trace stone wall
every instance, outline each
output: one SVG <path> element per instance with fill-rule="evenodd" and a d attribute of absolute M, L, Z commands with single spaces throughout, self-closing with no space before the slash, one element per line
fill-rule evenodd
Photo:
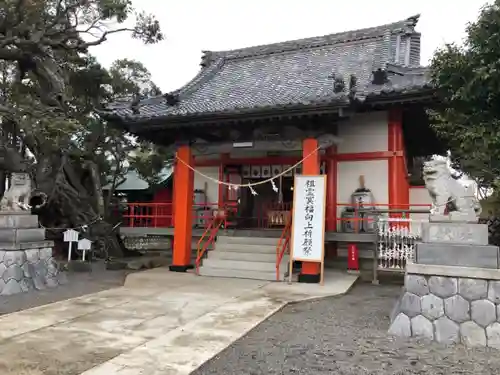
<path fill-rule="evenodd" d="M 145 235 L 143 236 L 129 236 L 121 235 L 121 238 L 126 249 L 129 250 L 141 251 L 154 250 L 172 250 L 172 241 L 170 237 L 164 236 Z"/>
<path fill-rule="evenodd" d="M 28 291 L 33 289 L 40 290 L 51 287 L 55 287 L 65 281 L 65 274 L 59 272 L 58 267 L 52 255 L 52 247 L 34 248 L 15 250 L 0 250 L 0 295 L 10 295 Z"/>
<path fill-rule="evenodd" d="M 412 336 L 425 337 L 444 344 L 461 343 L 470 346 L 488 346 L 500 349 L 500 281 L 458 277 L 438 276 L 432 276 L 409 274 L 405 278 L 405 284 L 402 294 L 391 315 L 390 334 L 408 337 Z"/>

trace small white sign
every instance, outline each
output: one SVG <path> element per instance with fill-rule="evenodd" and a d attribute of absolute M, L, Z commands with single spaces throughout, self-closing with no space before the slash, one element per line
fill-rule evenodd
<path fill-rule="evenodd" d="M 64 242 L 77 242 L 78 240 L 79 234 L 80 233 L 72 229 L 68 229 L 70 230 L 65 231 L 63 235 L 64 235 Z"/>
<path fill-rule="evenodd" d="M 85 261 L 86 255 L 86 251 L 90 250 L 91 248 L 91 241 L 85 238 L 78 241 L 78 249 L 83 251 L 82 254 L 82 261 Z"/>
<path fill-rule="evenodd" d="M 67 229 L 63 234 L 63 238 L 64 242 L 68 242 L 68 262 L 72 261 L 71 260 L 72 254 L 72 246 L 73 242 L 78 242 L 79 232 L 76 231 L 72 229 Z"/>
<path fill-rule="evenodd" d="M 78 241 L 78 249 L 81 250 L 90 250 L 91 246 L 91 241 L 85 238 Z"/>
<path fill-rule="evenodd" d="M 315 262 L 323 262 L 324 250 L 325 213 L 326 185 L 326 181 L 325 176 L 314 176 L 296 175 L 294 181 L 294 194 L 293 211 L 292 234 L 292 259 L 295 260 Z"/>

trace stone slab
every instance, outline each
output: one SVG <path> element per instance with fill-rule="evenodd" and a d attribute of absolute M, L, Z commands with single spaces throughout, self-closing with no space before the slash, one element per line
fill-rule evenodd
<path fill-rule="evenodd" d="M 458 222 L 465 223 L 463 222 L 472 223 L 478 223 L 478 218 L 476 214 L 472 212 L 470 213 L 465 213 L 454 211 L 447 215 L 433 214 L 429 215 L 429 221 L 434 222 Z"/>
<path fill-rule="evenodd" d="M 14 210 L 8 211 L 10 210 L 6 210 L 4 211 L 0 211 L 0 215 L 18 215 L 27 216 L 32 215 L 31 211 L 23 210 Z"/>
<path fill-rule="evenodd" d="M 467 244 L 474 245 L 488 245 L 488 228 L 487 224 L 468 223 L 458 222 L 431 222 L 422 224 L 422 242 L 427 243 Z"/>
<path fill-rule="evenodd" d="M 487 245 L 454 244 L 448 243 L 417 243 L 415 251 L 415 263 L 419 264 L 440 265 L 450 266 L 469 267 L 490 268 L 495 269 L 499 269 L 499 249 L 497 246 Z"/>
<path fill-rule="evenodd" d="M 38 215 L 18 214 L 6 214 L 0 213 L 0 229 L 7 229 L 20 228 L 24 229 L 33 228 L 39 228 L 38 221 Z"/>
<path fill-rule="evenodd" d="M 410 263 L 406 265 L 406 273 L 410 275 L 421 275 L 459 277 L 492 280 L 500 280 L 500 269 L 494 269 L 470 267 L 445 266 L 441 265 L 411 264 Z"/>
<path fill-rule="evenodd" d="M 0 242 L 0 251 L 13 251 L 33 249 L 53 247 L 54 245 L 54 241 L 46 240 L 42 240 L 44 241 L 25 242 L 21 243 L 10 243 Z"/>
<path fill-rule="evenodd" d="M 0 230 L 0 243 L 13 244 L 29 242 L 45 241 L 45 229 L 41 228 L 19 229 L 8 229 L 4 228 Z"/>

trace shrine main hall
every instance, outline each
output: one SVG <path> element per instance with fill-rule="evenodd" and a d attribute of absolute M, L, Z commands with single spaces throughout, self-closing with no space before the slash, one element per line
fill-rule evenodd
<path fill-rule="evenodd" d="M 225 212 L 227 228 L 277 231 L 276 243 L 292 209 L 294 175 L 326 175 L 326 210 L 325 229 L 327 233 L 339 234 L 347 230 L 344 221 L 351 206 L 353 193 L 360 190 L 369 191 L 373 207 L 409 209 L 413 206 L 431 203 L 419 172 L 419 159 L 443 150 L 430 126 L 425 110 L 435 101 L 428 70 L 420 65 L 421 35 L 416 29 L 419 16 L 414 16 L 394 23 L 322 36 L 220 52 L 204 51 L 199 73 L 181 89 L 156 97 L 118 101 L 107 106 L 100 114 L 118 128 L 171 149 L 175 158 L 172 199 L 162 203 L 171 205 L 172 220 L 158 220 L 155 225 L 173 226 L 174 239 L 172 271 L 184 271 L 193 266 L 192 249 L 193 227 L 207 227 L 215 212 Z M 302 262 L 299 281 L 316 282 L 320 279 L 318 263 Z M 221 232 L 213 236 L 219 244 Z M 257 184 L 270 179 L 274 182 Z M 208 255 L 217 252 L 217 246 Z"/>

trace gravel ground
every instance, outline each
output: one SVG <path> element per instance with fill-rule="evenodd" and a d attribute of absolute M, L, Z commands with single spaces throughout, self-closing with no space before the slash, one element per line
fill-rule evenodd
<path fill-rule="evenodd" d="M 94 263 L 92 272 L 67 272 L 68 283 L 55 288 L 48 289 L 41 291 L 32 291 L 10 296 L 4 296 L 0 297 L 0 315 L 14 312 L 63 300 L 81 296 L 87 294 L 99 292 L 104 290 L 122 286 L 128 271 L 123 270 L 113 271 L 105 270 L 104 262 Z"/>
<path fill-rule="evenodd" d="M 473 374 L 477 375 L 500 374 L 500 352 L 492 349 L 467 349 L 462 346 L 448 347 L 424 340 L 391 338 L 386 334 L 389 324 L 388 316 L 400 292 L 400 287 L 393 285 L 374 286 L 370 284 L 360 283 L 345 296 L 291 305 L 275 315 L 193 373 L 193 375 L 204 375 L 213 374 L 222 375 L 313 374 L 357 375 L 368 374 L 424 374 L 428 375 L 447 374 Z"/>

